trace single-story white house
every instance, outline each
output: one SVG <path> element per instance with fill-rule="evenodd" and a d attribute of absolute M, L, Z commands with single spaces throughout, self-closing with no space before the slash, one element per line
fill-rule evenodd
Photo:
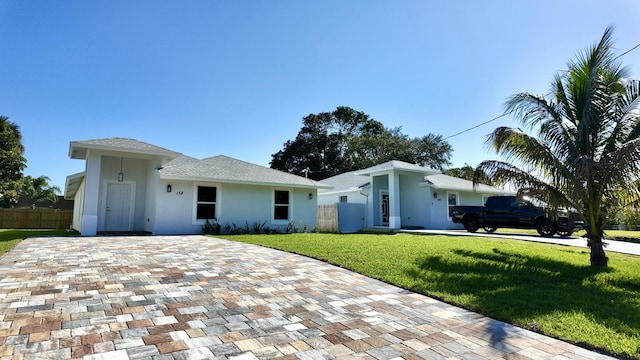
<path fill-rule="evenodd" d="M 463 225 L 453 223 L 451 219 L 451 208 L 456 205 L 484 205 L 487 197 L 493 195 L 513 194 L 509 191 L 481 184 L 474 188 L 472 182 L 443 174 L 440 171 L 400 161 L 390 161 L 366 169 L 353 171 L 322 180 L 323 183 L 334 187 L 320 189 L 318 193 L 318 205 L 343 204 L 361 204 L 362 211 L 360 216 L 351 208 L 342 215 L 339 208 L 339 222 L 357 222 L 348 228 L 387 228 L 391 229 L 412 228 L 437 229 L 462 229 Z"/>
<path fill-rule="evenodd" d="M 69 158 L 85 160 L 85 171 L 66 177 L 64 198 L 74 200 L 74 213 L 72 227 L 85 236 L 91 236 L 103 232 L 143 232 L 153 234 L 187 234 L 202 233 L 202 227 L 206 220 L 217 220 L 224 228 L 225 224 L 234 224 L 238 227 L 259 223 L 271 229 L 283 230 L 292 224 L 301 228 L 313 229 L 317 219 L 317 191 L 330 186 L 305 178 L 220 155 L 203 159 L 197 159 L 163 148 L 133 139 L 117 138 L 100 139 L 70 142 Z"/>

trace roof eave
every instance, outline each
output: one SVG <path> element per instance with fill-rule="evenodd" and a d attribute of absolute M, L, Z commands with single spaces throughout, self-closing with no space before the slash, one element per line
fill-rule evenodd
<path fill-rule="evenodd" d="M 232 184 L 255 185 L 261 186 L 286 187 L 312 189 L 332 189 L 332 186 L 321 184 L 297 184 L 277 182 L 270 182 L 252 181 L 220 178 L 200 177 L 189 176 L 167 175 L 160 174 L 160 179 L 165 180 L 187 181 L 208 182 Z"/>
<path fill-rule="evenodd" d="M 85 176 L 85 172 L 81 172 L 79 173 L 73 174 L 66 177 L 65 183 L 65 187 L 64 200 L 73 200 L 76 194 L 80 184 Z M 78 184 L 77 186 L 74 184 Z"/>

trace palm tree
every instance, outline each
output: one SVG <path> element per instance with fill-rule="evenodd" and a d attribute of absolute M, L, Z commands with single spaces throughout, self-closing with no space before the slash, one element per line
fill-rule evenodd
<path fill-rule="evenodd" d="M 554 210 L 562 206 L 575 208 L 584 219 L 587 243 L 590 247 L 590 257 L 592 266 L 607 266 L 607 258 L 604 251 L 604 226 L 614 210 L 640 199 L 640 188 L 638 181 L 640 170 L 640 82 L 627 79 L 628 71 L 617 62 L 617 57 L 613 54 L 612 27 L 608 27 L 599 42 L 568 64 L 568 71 L 556 74 L 551 85 L 552 99 L 530 93 L 515 94 L 506 102 L 506 110 L 518 119 L 526 130 L 537 133 L 537 137 L 518 129 L 501 126 L 488 135 L 487 141 L 506 161 L 491 160 L 482 162 L 476 169 L 475 182 L 484 171 L 493 182 L 514 184 L 520 194 L 528 194 L 550 204 Z"/>
<path fill-rule="evenodd" d="M 25 176 L 22 180 L 21 194 L 29 196 L 32 201 L 33 201 L 32 208 L 35 208 L 37 202 L 49 200 L 55 203 L 58 199 L 57 194 L 61 192 L 59 187 L 49 185 L 50 178 L 46 176 L 41 176 L 34 178 L 30 176 Z"/>

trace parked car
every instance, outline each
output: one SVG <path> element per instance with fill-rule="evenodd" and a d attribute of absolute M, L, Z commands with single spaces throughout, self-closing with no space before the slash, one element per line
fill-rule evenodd
<path fill-rule="evenodd" d="M 582 228 L 583 222 L 576 212 L 561 208 L 555 216 L 550 216 L 549 209 L 537 206 L 526 200 L 520 201 L 514 196 L 492 196 L 487 199 L 485 206 L 454 206 L 452 210 L 452 222 L 463 224 L 467 232 L 476 232 L 479 228 L 483 228 L 488 232 L 493 232 L 500 228 L 536 229 L 541 236 L 552 236 L 557 233 L 561 236 L 568 236 Z"/>

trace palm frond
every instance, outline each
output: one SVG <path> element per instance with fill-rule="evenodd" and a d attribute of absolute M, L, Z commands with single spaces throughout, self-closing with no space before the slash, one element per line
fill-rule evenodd
<path fill-rule="evenodd" d="M 562 159 L 558 158 L 553 150 L 543 141 L 520 130 L 507 127 L 499 127 L 487 137 L 487 142 L 493 144 L 494 150 L 508 161 L 517 162 L 519 166 L 534 168 L 539 171 L 541 176 L 546 177 L 564 178 L 568 175 Z"/>
<path fill-rule="evenodd" d="M 531 196 L 537 199 L 553 205 L 573 206 L 572 202 L 565 196 L 565 192 L 560 188 L 537 177 L 530 172 L 519 168 L 507 162 L 494 160 L 487 160 L 479 164 L 474 171 L 474 186 L 478 185 L 483 176 L 487 176 L 493 183 L 504 185 L 510 184 L 517 188 L 519 194 Z"/>

